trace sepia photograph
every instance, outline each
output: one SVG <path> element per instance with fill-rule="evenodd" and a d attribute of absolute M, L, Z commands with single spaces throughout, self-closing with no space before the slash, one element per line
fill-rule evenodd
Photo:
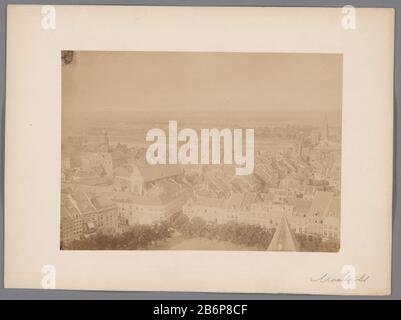
<path fill-rule="evenodd" d="M 340 249 L 341 225 L 342 54 L 200 52 L 73 51 L 63 50 L 60 59 L 62 80 L 60 227 L 60 250 L 196 250 L 336 252 Z"/>
<path fill-rule="evenodd" d="M 397 227 L 394 166 L 394 134 L 397 114 L 394 107 L 395 8 L 233 6 L 31 5 L 8 5 L 7 10 L 4 183 L 4 287 L 16 289 L 56 289 L 56 294 L 79 291 L 126 296 L 159 294 L 168 297 L 243 297 L 292 294 L 306 297 L 347 296 L 394 296 L 395 282 Z M 193 311 L 158 302 L 151 316 L 188 315 Z"/>

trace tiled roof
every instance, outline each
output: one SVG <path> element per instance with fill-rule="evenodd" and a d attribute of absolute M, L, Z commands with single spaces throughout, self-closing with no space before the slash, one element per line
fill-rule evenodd
<path fill-rule="evenodd" d="M 230 197 L 227 201 L 226 204 L 226 208 L 228 209 L 239 210 L 241 206 L 242 202 L 244 198 L 244 194 L 240 193 L 232 193 Z"/>
<path fill-rule="evenodd" d="M 167 195 L 166 194 L 157 196 L 151 195 L 141 196 L 133 195 L 130 193 L 126 193 L 120 192 L 122 193 L 116 193 L 112 199 L 115 202 L 130 203 L 134 204 L 152 206 L 156 206 L 165 205 L 176 199 L 180 198 L 184 198 L 184 196 L 183 195 L 179 195 L 175 196 Z"/>
<path fill-rule="evenodd" d="M 299 199 L 295 199 L 293 200 L 289 200 L 288 202 L 289 204 L 294 206 L 295 211 L 299 213 L 305 213 L 309 212 L 310 209 L 312 204 L 312 201 L 301 200 Z"/>
<path fill-rule="evenodd" d="M 182 169 L 179 165 L 169 165 L 165 164 L 167 165 L 147 165 L 139 166 L 135 167 L 134 172 L 137 171 L 142 178 L 144 182 L 149 182 L 161 179 L 171 177 L 182 174 L 183 170 Z"/>
<path fill-rule="evenodd" d="M 312 201 L 312 202 L 310 210 L 311 214 L 316 214 L 316 212 L 319 216 L 323 216 L 325 213 L 333 197 L 333 193 L 331 192 L 317 191 Z"/>
<path fill-rule="evenodd" d="M 114 174 L 115 176 L 124 177 L 130 177 L 130 174 L 131 176 L 133 170 L 132 166 L 126 165 L 122 165 L 124 166 L 118 166 L 118 167 L 114 169 Z"/>
<path fill-rule="evenodd" d="M 206 197 L 198 196 L 196 200 L 196 204 L 203 206 L 208 207 L 222 208 L 224 204 L 224 200 L 222 199 L 214 198 L 210 197 Z"/>
<path fill-rule="evenodd" d="M 246 193 L 241 205 L 241 209 L 246 210 L 250 210 L 248 209 L 252 206 L 251 205 L 257 202 L 258 198 L 257 194 L 253 192 L 249 192 L 247 193 Z"/>
<path fill-rule="evenodd" d="M 333 197 L 330 203 L 327 208 L 326 213 L 325 211 L 325 216 L 330 217 L 334 217 L 338 218 L 340 217 L 341 203 L 340 197 Z"/>
<path fill-rule="evenodd" d="M 91 199 L 92 203 L 97 210 L 100 210 L 115 207 L 115 203 L 108 199 L 103 197 L 97 196 L 98 197 L 94 197 Z"/>

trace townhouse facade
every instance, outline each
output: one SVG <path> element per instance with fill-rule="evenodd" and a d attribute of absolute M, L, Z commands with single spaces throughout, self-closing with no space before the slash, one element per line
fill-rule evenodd
<path fill-rule="evenodd" d="M 221 224 L 233 222 L 254 225 L 258 225 L 270 229 L 276 229 L 284 216 L 292 231 L 297 234 L 321 237 L 323 239 L 339 240 L 340 236 L 340 200 L 333 193 L 318 191 L 313 200 L 292 199 L 285 201 L 275 201 L 275 196 L 269 200 L 263 199 L 256 193 L 248 193 L 244 194 L 234 193 L 227 199 L 223 199 L 200 196 L 194 197 L 187 201 L 183 207 L 183 213 L 190 218 L 200 217 L 210 223 L 217 223 Z"/>

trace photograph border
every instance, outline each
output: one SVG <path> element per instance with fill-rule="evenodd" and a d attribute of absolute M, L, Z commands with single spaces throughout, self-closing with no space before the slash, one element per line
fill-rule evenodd
<path fill-rule="evenodd" d="M 5 91 L 5 64 L 6 58 L 5 54 L 6 32 L 6 4 L 49 4 L 60 5 L 64 4 L 107 5 L 149 5 L 204 6 L 258 6 L 337 7 L 341 7 L 345 5 L 352 5 L 356 7 L 391 7 L 396 8 L 396 19 L 398 18 L 401 7 L 401 2 L 395 1 L 342 1 L 221 1 L 217 3 L 210 1 L 203 2 L 199 1 L 128 1 L 85 1 L 81 2 L 75 1 L 8 1 L 0 3 L 2 22 L 0 47 L 1 57 L 0 61 L 3 67 L 3 71 L 0 75 L 0 92 L 2 99 L 1 121 L 2 125 L 2 145 L 0 157 L 2 162 L 1 172 L 2 188 L 2 216 L 0 228 L 1 266 L 1 273 L 4 274 L 4 176 L 4 135 Z M 337 299 L 344 299 L 344 296 L 289 294 L 237 294 L 207 293 L 145 292 L 99 292 L 56 290 L 51 292 L 35 289 L 0 289 L 0 299 L 66 299 L 70 298 L 79 299 L 89 298 L 98 299 L 207 299 Z M 399 132 L 397 128 L 401 120 L 401 117 L 397 111 L 397 94 L 401 93 L 399 64 L 401 59 L 400 51 L 401 45 L 400 32 L 396 26 L 395 37 L 394 98 L 394 140 L 393 201 L 393 231 L 392 240 L 393 244 L 392 251 L 392 270 L 397 273 L 392 272 L 392 295 L 383 297 L 371 296 L 346 297 L 349 299 L 359 299 L 363 298 L 372 299 L 401 299 L 401 275 L 397 271 L 401 269 L 400 259 L 401 255 L 401 215 L 398 205 L 401 194 L 397 182 L 401 178 L 397 163 L 398 156 L 401 146 Z M 1 285 L 4 288 L 4 277 Z"/>

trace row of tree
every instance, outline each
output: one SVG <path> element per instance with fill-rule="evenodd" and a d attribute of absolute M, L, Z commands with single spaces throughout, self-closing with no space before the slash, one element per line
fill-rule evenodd
<path fill-rule="evenodd" d="M 215 224 L 206 222 L 204 219 L 196 217 L 191 219 L 184 215 L 180 213 L 173 215 L 170 219 L 170 224 L 173 228 L 190 237 L 201 237 L 219 241 L 227 241 L 239 245 L 258 248 L 256 249 L 266 250 L 272 238 L 274 230 L 270 231 L 267 229 L 260 226 L 254 225 L 240 224 L 235 222 L 231 222 L 222 224 Z"/>
<path fill-rule="evenodd" d="M 171 236 L 174 229 L 189 237 L 197 237 L 220 241 L 225 241 L 261 250 L 267 250 L 275 231 L 274 228 L 270 230 L 257 225 L 240 224 L 235 222 L 231 222 L 222 224 L 212 224 L 201 218 L 196 217 L 191 219 L 187 216 L 181 213 L 177 213 L 170 217 L 168 221 L 153 225 L 136 225 L 131 227 L 126 231 L 120 234 L 110 235 L 99 233 L 86 239 L 77 240 L 67 243 L 62 243 L 61 248 L 67 250 L 133 250 L 149 248 L 157 242 L 165 240 Z M 306 252 L 337 252 L 339 249 L 339 242 L 332 240 L 324 241 L 319 237 L 313 237 L 300 234 L 295 234 L 296 239 L 300 245 L 300 250 Z"/>
<path fill-rule="evenodd" d="M 321 237 L 317 236 L 309 236 L 301 234 L 295 234 L 296 239 L 300 245 L 300 250 L 306 252 L 336 252 L 340 249 L 340 245 L 339 241 L 333 240 L 329 240 L 323 241 Z"/>
<path fill-rule="evenodd" d="M 220 241 L 228 241 L 235 244 L 253 247 L 262 250 L 267 250 L 270 243 L 275 232 L 275 229 L 269 229 L 256 225 L 249 225 L 232 222 L 221 224 L 214 224 L 208 223 L 203 219 L 196 217 L 191 219 L 183 214 L 179 213 L 171 216 L 169 223 L 171 227 L 178 230 L 184 234 L 191 237 L 202 237 Z M 337 252 L 340 246 L 339 241 L 333 240 L 329 240 L 323 241 L 321 237 L 317 236 L 309 236 L 301 234 L 294 234 L 300 246 L 300 250 L 306 252 Z"/>
<path fill-rule="evenodd" d="M 102 233 L 98 233 L 86 239 L 77 240 L 67 243 L 62 243 L 62 249 L 69 250 L 128 250 L 145 249 L 154 244 L 155 242 L 163 240 L 171 236 L 172 231 L 169 227 L 168 222 L 152 225 L 136 225 L 131 227 L 126 231 L 124 233 L 112 235 L 107 235 Z"/>

